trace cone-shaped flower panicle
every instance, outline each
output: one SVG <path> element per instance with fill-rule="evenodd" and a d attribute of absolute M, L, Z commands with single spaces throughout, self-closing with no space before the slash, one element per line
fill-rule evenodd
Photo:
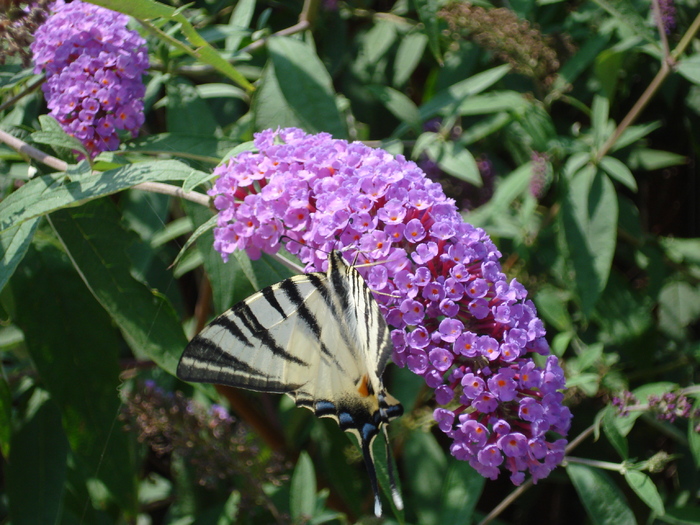
<path fill-rule="evenodd" d="M 572 413 L 562 404 L 565 379 L 556 357 L 549 354 L 544 327 L 524 287 L 514 279 L 508 281 L 499 264 L 501 254 L 484 231 L 464 222 L 453 201 L 445 197 L 440 185 L 429 180 L 414 162 L 362 144 L 333 139 L 327 134 L 310 135 L 293 128 L 257 133 L 255 141 L 256 152 L 244 152 L 214 170 L 219 177 L 210 193 L 220 213 L 215 231 L 215 247 L 226 260 L 233 251 L 243 249 L 253 258 L 278 251 L 283 234 L 288 239 L 285 247 L 307 265 L 307 271 L 324 271 L 328 252 L 342 249 L 348 261 L 377 263 L 359 268 L 392 329 L 395 363 L 423 376 L 428 386 L 435 390 L 436 408 L 433 415 L 440 429 L 452 439 L 451 454 L 468 462 L 483 475 L 495 479 L 502 465 L 511 472 L 512 482 L 520 484 L 528 471 L 536 481 L 544 477 L 562 460 Z M 544 367 L 535 365 L 534 354 L 543 354 Z"/>
<path fill-rule="evenodd" d="M 78 1 L 68 4 L 59 0 L 52 5 L 53 13 L 38 30 L 31 48 L 37 73 L 45 71 L 47 80 L 42 87 L 50 113 L 61 125 L 66 132 L 80 140 L 93 157 L 102 151 L 116 150 L 120 142 L 118 131 L 122 130 L 135 135 L 144 121 L 143 99 L 145 90 L 141 77 L 148 66 L 147 42 L 136 32 L 126 28 L 128 17 L 107 9 Z"/>

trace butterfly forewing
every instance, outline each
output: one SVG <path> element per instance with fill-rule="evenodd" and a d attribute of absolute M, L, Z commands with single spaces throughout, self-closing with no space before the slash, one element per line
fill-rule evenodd
<path fill-rule="evenodd" d="M 381 376 L 392 350 L 388 328 L 377 304 L 359 273 L 345 263 L 340 252 L 331 252 L 326 273 L 312 273 L 287 279 L 260 291 L 238 304 L 217 318 L 189 343 L 178 365 L 177 376 L 186 381 L 209 382 L 268 392 L 289 393 L 298 405 L 311 409 L 320 417 L 332 417 L 338 421 L 342 429 L 351 431 L 359 436 L 379 509 L 378 493 L 371 450 L 371 443 L 382 425 L 402 413 L 401 405 L 383 389 Z"/>

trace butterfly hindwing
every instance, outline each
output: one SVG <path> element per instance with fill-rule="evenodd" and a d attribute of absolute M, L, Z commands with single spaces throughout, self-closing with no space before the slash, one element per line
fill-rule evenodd
<path fill-rule="evenodd" d="M 359 438 L 375 495 L 375 513 L 381 513 L 371 444 L 382 426 L 402 413 L 401 404 L 384 390 L 381 377 L 392 350 L 389 331 L 378 305 L 358 271 L 345 263 L 340 252 L 331 252 L 326 273 L 313 273 L 292 277 L 257 292 L 221 315 L 194 337 L 185 350 L 178 366 L 177 374 L 182 380 L 214 383 L 267 392 L 287 393 L 295 400 L 296 404 L 313 410 L 317 416 L 334 418 L 343 430 L 350 431 Z"/>

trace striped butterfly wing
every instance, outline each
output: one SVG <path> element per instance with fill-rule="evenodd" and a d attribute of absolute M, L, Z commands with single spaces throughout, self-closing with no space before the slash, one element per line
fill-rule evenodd
<path fill-rule="evenodd" d="M 375 495 L 375 513 L 380 516 L 381 510 L 371 444 L 381 428 L 392 419 L 402 414 L 402 406 L 383 387 L 381 376 L 392 351 L 389 330 L 377 304 L 359 273 L 345 263 L 340 252 L 331 252 L 327 273 L 313 273 L 290 278 L 257 292 L 217 318 L 190 342 L 184 352 L 177 369 L 177 376 L 185 381 L 208 382 L 267 392 L 288 393 L 297 405 L 312 409 L 317 416 L 334 418 L 343 430 L 351 432 L 358 437 Z M 403 507 L 390 470 L 393 499 L 398 508 Z"/>

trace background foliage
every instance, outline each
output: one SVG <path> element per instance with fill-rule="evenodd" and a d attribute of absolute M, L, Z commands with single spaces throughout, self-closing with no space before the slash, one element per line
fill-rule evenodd
<path fill-rule="evenodd" d="M 446 6 L 436 0 L 289 2 L 199 0 L 185 6 L 138 0 L 102 0 L 94 2 L 141 19 L 135 26 L 148 40 L 152 66 L 147 77 L 146 122 L 142 135 L 114 153 L 100 155 L 92 166 L 74 161 L 69 140 L 46 114 L 35 74 L 10 60 L 0 69 L 1 125 L 4 131 L 70 163 L 68 171 L 53 169 L 0 144 L 1 313 L 0 450 L 3 455 L 0 518 L 7 523 L 308 523 L 372 521 L 369 488 L 358 453 L 336 425 L 294 408 L 288 399 L 185 385 L 171 375 L 188 338 L 210 318 L 260 288 L 290 274 L 268 256 L 254 263 L 240 256 L 224 266 L 207 231 L 170 267 L 189 235 L 212 217 L 206 206 L 133 187 L 144 182 L 164 182 L 203 192 L 210 172 L 221 159 L 245 148 L 256 130 L 287 125 L 369 143 L 414 159 L 464 207 L 464 219 L 487 230 L 502 251 L 504 270 L 525 284 L 548 327 L 553 352 L 562 359 L 568 378 L 567 402 L 575 415 L 568 464 L 532 488 L 527 483 L 498 518 L 507 523 L 700 523 L 698 419 L 657 420 L 647 407 L 647 397 L 683 388 L 697 407 L 700 299 L 700 252 L 696 156 L 700 145 L 700 21 L 696 0 L 677 1 L 673 28 L 660 29 L 650 3 L 636 0 L 519 0 L 504 4 Z M 507 479 L 484 482 L 467 464 L 454 460 L 430 428 L 432 408 L 420 378 L 391 366 L 385 382 L 408 410 L 391 428 L 407 509 L 389 519 L 410 523 L 466 523 L 481 520 L 514 490 Z M 622 418 L 610 404 L 623 390 L 632 390 L 639 402 Z M 235 421 L 214 404 L 230 402 Z"/>

